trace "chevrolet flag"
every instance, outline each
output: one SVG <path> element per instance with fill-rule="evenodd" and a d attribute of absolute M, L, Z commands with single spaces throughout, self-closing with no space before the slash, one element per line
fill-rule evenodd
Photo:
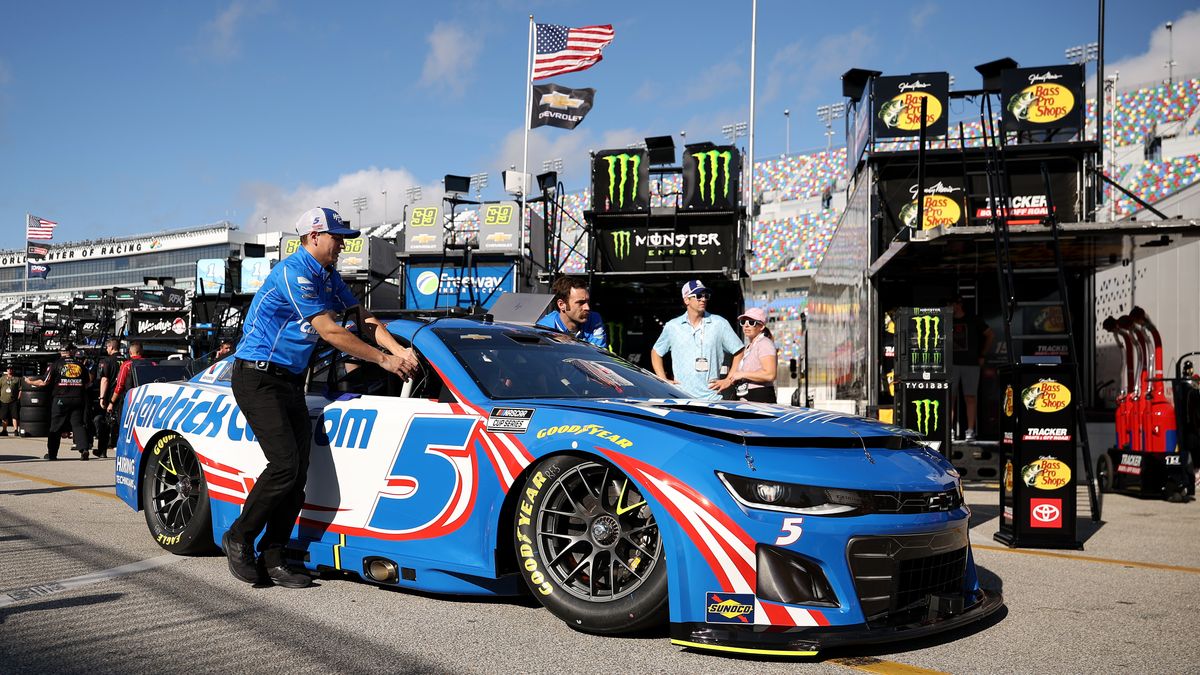
<path fill-rule="evenodd" d="M 595 90 L 590 88 L 584 89 L 573 89 L 551 83 L 532 85 L 534 103 L 531 113 L 530 129 L 547 125 L 567 129 L 573 129 L 580 124 L 592 107 Z"/>

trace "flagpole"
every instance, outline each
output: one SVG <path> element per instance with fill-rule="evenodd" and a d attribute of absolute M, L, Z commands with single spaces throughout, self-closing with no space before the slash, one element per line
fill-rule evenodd
<path fill-rule="evenodd" d="M 26 213 L 26 252 L 24 266 L 24 284 L 21 307 L 23 313 L 26 308 L 28 288 L 29 270 L 29 225 L 32 214 Z"/>
<path fill-rule="evenodd" d="M 526 183 L 528 175 L 528 149 L 530 126 L 530 117 L 533 52 L 535 25 L 532 13 L 529 17 L 529 27 L 527 61 L 527 67 L 524 85 L 526 95 L 523 116 L 524 137 L 521 182 L 520 227 L 519 246 L 520 256 L 524 256 L 526 244 L 525 238 L 526 224 L 526 200 L 529 187 Z M 522 266 L 518 265 L 517 282 L 519 291 L 520 277 L 520 270 Z"/>
<path fill-rule="evenodd" d="M 748 229 L 749 248 L 753 250 L 754 246 L 755 202 L 754 204 L 755 192 L 754 180 L 755 176 L 754 156 L 755 142 L 755 120 L 756 34 L 757 0 L 752 0 L 752 27 L 750 61 L 749 127 L 749 166 L 750 178 L 749 182 Z"/>

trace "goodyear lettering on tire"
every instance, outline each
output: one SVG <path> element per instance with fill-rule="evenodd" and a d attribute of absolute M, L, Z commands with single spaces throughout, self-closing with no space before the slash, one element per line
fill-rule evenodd
<path fill-rule="evenodd" d="M 180 438 L 179 434 L 171 432 L 164 435 L 157 441 L 153 448 L 153 452 L 156 456 L 160 454 L 163 449 L 171 442 L 179 438 Z"/>
<path fill-rule="evenodd" d="M 532 478 L 520 503 L 516 533 L 518 545 L 518 554 L 521 559 L 521 564 L 531 583 L 541 595 L 550 595 L 553 591 L 552 585 L 546 581 L 533 552 L 533 539 L 524 531 L 532 525 L 533 503 L 548 478 L 542 471 L 538 471 Z"/>

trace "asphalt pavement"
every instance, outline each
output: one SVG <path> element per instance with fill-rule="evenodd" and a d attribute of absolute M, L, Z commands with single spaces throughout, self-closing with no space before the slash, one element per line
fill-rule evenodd
<path fill-rule="evenodd" d="M 221 555 L 186 558 L 167 554 L 149 537 L 143 516 L 114 498 L 112 458 L 81 462 L 69 451 L 57 462 L 43 462 L 44 439 L 0 438 L 0 673 L 296 672 L 549 673 L 595 672 L 678 673 L 810 672 L 1095 673 L 1118 672 L 1176 673 L 1196 670 L 1195 609 L 1200 603 L 1200 506 L 1106 495 L 1104 524 L 1080 523 L 1084 551 L 1010 550 L 993 541 L 998 513 L 996 488 L 982 484 L 968 486 L 974 556 L 986 586 L 1004 591 L 1007 608 L 984 623 L 924 640 L 866 649 L 831 651 L 809 660 L 762 660 L 689 651 L 670 645 L 664 629 L 632 637 L 598 637 L 575 632 L 529 599 L 460 598 L 395 591 L 341 576 L 325 576 L 310 590 L 250 587 L 231 577 Z"/>

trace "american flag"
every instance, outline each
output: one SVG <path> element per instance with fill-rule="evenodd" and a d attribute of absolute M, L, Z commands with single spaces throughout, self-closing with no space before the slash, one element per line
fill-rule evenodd
<path fill-rule="evenodd" d="M 615 33 L 611 25 L 589 26 L 578 28 L 547 24 L 536 24 L 535 46 L 536 50 L 532 80 L 542 79 L 565 73 L 584 70 L 590 67 L 602 59 L 601 50 L 614 39 Z"/>
<path fill-rule="evenodd" d="M 57 223 L 46 219 L 31 215 L 27 215 L 27 231 L 26 238 L 31 239 L 47 241 L 53 239 L 53 231 Z"/>

